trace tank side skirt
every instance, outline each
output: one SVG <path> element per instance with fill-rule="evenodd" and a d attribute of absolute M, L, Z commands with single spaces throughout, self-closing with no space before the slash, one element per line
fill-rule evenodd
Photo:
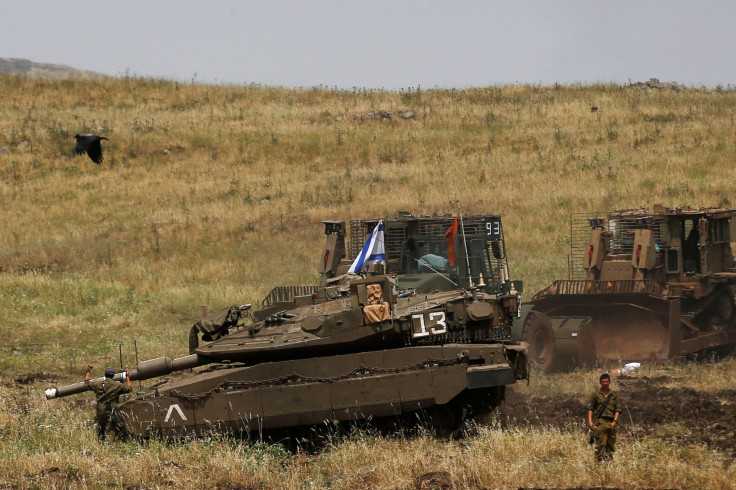
<path fill-rule="evenodd" d="M 249 431 L 321 423 L 327 420 L 346 420 L 395 415 L 449 402 L 464 390 L 501 386 L 515 382 L 515 375 L 500 344 L 474 344 L 401 349 L 340 356 L 341 366 L 349 360 L 357 364 L 352 370 L 332 376 L 315 376 L 298 374 L 295 370 L 289 375 L 264 380 L 242 381 L 226 379 L 211 389 L 198 393 L 185 393 L 178 389 L 172 389 L 157 396 L 148 393 L 138 400 L 132 400 L 124 404 L 131 431 L 143 436 L 148 436 L 149 427 L 165 437 L 177 437 L 192 433 L 201 434 L 211 430 Z M 397 365 L 398 359 L 415 357 L 421 349 L 424 358 L 411 364 Z M 385 367 L 366 366 L 365 361 L 373 361 Z M 309 365 L 303 360 L 293 362 L 294 367 Z"/>

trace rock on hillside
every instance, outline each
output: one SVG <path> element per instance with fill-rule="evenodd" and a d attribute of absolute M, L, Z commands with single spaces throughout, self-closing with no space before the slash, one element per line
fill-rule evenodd
<path fill-rule="evenodd" d="M 104 78 L 106 75 L 90 71 L 79 70 L 65 65 L 52 64 L 48 63 L 37 63 L 25 59 L 11 58 L 0 58 L 0 74 L 5 73 L 13 73 L 24 74 L 30 77 L 59 80 L 64 79 L 87 79 Z"/>

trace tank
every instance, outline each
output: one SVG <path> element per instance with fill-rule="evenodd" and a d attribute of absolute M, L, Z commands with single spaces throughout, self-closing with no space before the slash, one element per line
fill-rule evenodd
<path fill-rule="evenodd" d="M 403 257 L 386 244 L 396 239 L 399 249 L 416 247 L 409 234 L 397 240 L 393 225 L 380 220 L 365 239 L 355 258 L 346 259 L 346 227 L 343 221 L 325 221 L 326 244 L 318 266 L 323 279 L 319 285 L 274 288 L 258 310 L 248 305 L 227 308 L 214 317 L 195 324 L 189 335 L 190 355 L 174 359 L 165 357 L 141 362 L 129 372 L 131 380 L 161 379 L 117 408 L 129 434 L 144 438 L 155 434 L 168 439 L 212 433 L 246 433 L 293 429 L 321 424 L 366 419 L 399 419 L 423 411 L 434 426 L 444 429 L 456 427 L 465 418 L 492 408 L 503 400 L 506 386 L 529 377 L 524 344 L 510 340 L 512 322 L 519 310 L 520 297 L 508 275 L 508 266 L 491 287 L 458 274 L 457 259 L 482 260 L 457 253 L 444 272 L 428 264 L 427 274 L 468 284 L 444 291 L 407 288 L 389 268 Z M 468 248 L 492 255 L 492 250 L 503 248 L 499 217 L 493 217 L 496 235 L 485 234 L 483 247 L 479 240 Z M 85 391 L 84 382 L 47 390 L 47 398 L 57 398 Z M 450 233 L 433 255 L 446 258 L 459 244 L 456 231 Z M 409 218 L 414 221 L 433 220 L 434 226 L 458 229 L 453 218 Z M 478 229 L 491 230 L 480 220 Z M 356 269 L 360 257 L 366 260 Z"/>
<path fill-rule="evenodd" d="M 736 285 L 736 272 L 731 243 L 736 240 L 736 210 L 717 208 L 670 208 L 655 206 L 651 209 L 622 210 L 604 213 L 572 215 L 568 278 L 554 282 L 534 295 L 513 325 L 512 338 L 529 342 L 529 359 L 548 371 L 631 361 L 660 361 L 714 350 L 723 352 L 732 350 L 736 340 L 736 324 L 734 320 L 734 289 Z"/>

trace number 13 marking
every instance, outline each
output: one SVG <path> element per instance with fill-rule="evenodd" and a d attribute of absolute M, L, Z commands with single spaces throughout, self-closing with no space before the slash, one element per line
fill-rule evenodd
<path fill-rule="evenodd" d="M 431 327 L 428 332 L 426 327 L 423 314 L 418 314 L 412 315 L 412 319 L 418 319 L 419 323 L 420 331 L 412 333 L 414 338 L 427 336 L 431 334 L 436 335 L 446 333 L 447 329 L 445 321 L 445 312 L 431 312 L 429 315 L 429 322 L 435 321 L 436 325 Z M 435 328 L 441 325 L 441 329 Z"/>

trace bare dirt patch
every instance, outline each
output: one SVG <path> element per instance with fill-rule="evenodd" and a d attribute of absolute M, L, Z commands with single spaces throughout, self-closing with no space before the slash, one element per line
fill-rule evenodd
<path fill-rule="evenodd" d="M 713 393 L 698 391 L 688 388 L 672 388 L 665 386 L 671 379 L 667 377 L 641 377 L 622 376 L 614 380 L 614 389 L 618 390 L 624 403 L 619 433 L 640 436 L 658 437 L 680 443 L 697 445 L 704 444 L 732 455 L 736 454 L 736 439 L 734 431 L 736 424 L 736 390 L 723 390 Z M 568 396 L 548 397 L 543 398 L 526 395 L 511 388 L 507 389 L 506 400 L 496 415 L 504 426 L 515 427 L 555 427 L 566 428 L 579 425 L 581 432 L 586 431 L 585 421 L 587 409 L 583 396 L 576 398 Z"/>

